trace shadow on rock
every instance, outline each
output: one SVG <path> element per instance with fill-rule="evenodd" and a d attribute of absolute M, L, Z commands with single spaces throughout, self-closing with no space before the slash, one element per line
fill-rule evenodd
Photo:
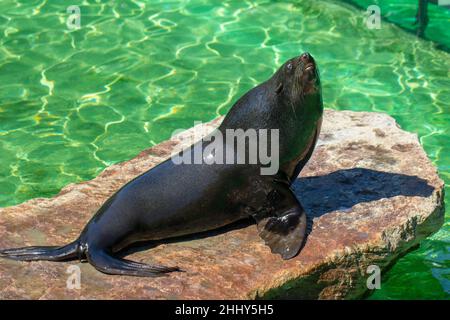
<path fill-rule="evenodd" d="M 309 217 L 318 217 L 330 212 L 337 210 L 347 210 L 359 203 L 375 201 L 384 198 L 388 198 L 398 196 L 414 196 L 427 197 L 431 195 L 434 189 L 424 179 L 414 176 L 385 172 L 362 168 L 355 168 L 351 169 L 339 170 L 329 174 L 321 176 L 306 177 L 298 178 L 293 185 L 293 189 L 297 197 L 301 202 Z"/>

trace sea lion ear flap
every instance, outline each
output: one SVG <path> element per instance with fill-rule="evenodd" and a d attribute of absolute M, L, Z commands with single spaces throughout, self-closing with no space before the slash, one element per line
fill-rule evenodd
<path fill-rule="evenodd" d="M 274 212 L 274 215 L 268 216 L 261 219 L 255 218 L 257 221 L 257 226 L 260 236 L 270 248 L 272 253 L 277 253 L 281 255 L 283 259 L 290 259 L 297 255 L 301 248 L 306 237 L 307 225 L 307 219 L 303 209 L 297 201 L 296 206 L 287 209 L 285 208 L 283 212 Z"/>
<path fill-rule="evenodd" d="M 281 83 L 279 83 L 275 91 L 277 93 L 275 94 L 280 94 L 283 89 L 283 84 Z"/>

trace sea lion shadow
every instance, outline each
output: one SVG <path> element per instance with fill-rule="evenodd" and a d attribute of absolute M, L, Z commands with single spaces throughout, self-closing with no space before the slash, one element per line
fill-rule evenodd
<path fill-rule="evenodd" d="M 420 177 L 361 168 L 339 170 L 322 176 L 298 177 L 291 187 L 301 203 L 309 219 L 309 232 L 312 228 L 313 219 L 337 210 L 345 212 L 358 203 L 369 202 L 397 196 L 414 196 L 427 197 L 431 195 L 434 189 L 428 182 Z M 196 234 L 157 241 L 138 243 L 119 252 L 119 256 L 125 256 L 132 253 L 152 248 L 164 243 L 164 244 L 201 239 L 225 233 L 230 231 L 247 227 L 255 223 L 253 219 L 248 218 L 231 224 L 221 228 Z"/>
<path fill-rule="evenodd" d="M 308 216 L 312 218 L 319 217 L 330 212 L 338 210 L 345 211 L 349 210 L 355 205 L 361 203 L 374 201 L 397 196 L 414 196 L 427 197 L 431 195 L 434 188 L 428 184 L 426 180 L 418 177 L 395 173 L 379 171 L 365 168 L 353 168 L 349 169 L 338 170 L 322 176 L 300 177 L 293 184 L 293 189 L 295 194 L 302 204 Z"/>

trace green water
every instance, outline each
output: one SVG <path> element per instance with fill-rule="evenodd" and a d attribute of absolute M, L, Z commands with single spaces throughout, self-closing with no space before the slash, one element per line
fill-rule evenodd
<path fill-rule="evenodd" d="M 371 5 L 375 5 L 379 6 L 382 17 L 387 21 L 392 22 L 410 32 L 416 35 L 418 24 L 415 23 L 419 0 L 342 0 L 365 10 Z M 427 39 L 435 41 L 437 47 L 450 51 L 450 40 L 449 31 L 450 27 L 449 23 L 450 19 L 450 9 L 435 4 L 429 3 L 427 7 L 427 11 L 429 20 L 424 36 Z"/>
<path fill-rule="evenodd" d="M 293 4 L 279 1 L 113 1 L 90 1 L 2 0 L 0 8 L 0 206 L 10 206 L 35 197 L 48 197 L 54 195 L 65 185 L 93 178 L 108 165 L 131 158 L 144 149 L 170 137 L 174 129 L 191 127 L 196 120 L 208 121 L 220 114 L 225 114 L 236 98 L 269 76 L 283 61 L 304 51 L 310 51 L 318 62 L 322 77 L 325 107 L 335 109 L 368 110 L 386 112 L 395 117 L 403 128 L 418 133 L 427 152 L 446 183 L 447 203 L 450 203 L 450 154 L 449 150 L 450 98 L 450 55 L 388 23 L 383 23 L 380 31 L 365 28 L 363 11 L 335 1 L 297 1 Z M 420 248 L 401 259 L 382 279 L 382 289 L 375 292 L 372 298 L 450 298 L 450 240 L 449 219 L 447 213 L 445 226 L 436 234 L 422 243 Z M 78 4 L 81 10 L 81 30 L 68 30 L 66 7 Z"/>

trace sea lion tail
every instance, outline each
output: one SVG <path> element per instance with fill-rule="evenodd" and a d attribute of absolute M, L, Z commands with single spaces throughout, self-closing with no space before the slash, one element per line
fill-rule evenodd
<path fill-rule="evenodd" d="M 7 249 L 0 250 L 0 257 L 14 260 L 25 261 L 47 260 L 50 261 L 61 261 L 70 260 L 79 257 L 79 243 L 76 241 L 67 245 L 59 247 L 55 246 L 37 246 Z"/>

